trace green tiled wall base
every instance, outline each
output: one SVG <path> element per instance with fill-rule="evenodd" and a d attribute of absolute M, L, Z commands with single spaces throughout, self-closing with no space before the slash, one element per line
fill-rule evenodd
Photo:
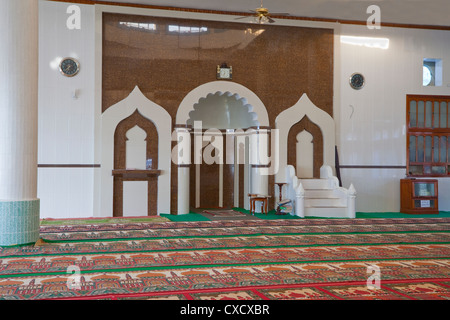
<path fill-rule="evenodd" d="M 0 201 L 0 246 L 8 246 L 32 243 L 36 242 L 39 238 L 40 212 L 40 199 L 35 200 L 19 201 Z"/>

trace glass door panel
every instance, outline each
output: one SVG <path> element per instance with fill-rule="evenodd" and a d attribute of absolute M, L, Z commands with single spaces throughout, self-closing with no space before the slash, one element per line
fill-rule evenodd
<path fill-rule="evenodd" d="M 414 196 L 416 197 L 420 197 L 420 196 L 424 197 L 428 197 L 433 196 L 435 195 L 434 184 L 435 183 L 419 182 L 415 182 L 414 185 Z"/>
<path fill-rule="evenodd" d="M 410 127 L 417 127 L 417 117 L 416 115 L 417 111 L 416 100 L 415 102 L 414 100 L 410 102 Z"/>
<path fill-rule="evenodd" d="M 417 208 L 434 208 L 435 204 L 435 200 L 431 199 L 432 200 L 414 200 L 414 207 Z"/>

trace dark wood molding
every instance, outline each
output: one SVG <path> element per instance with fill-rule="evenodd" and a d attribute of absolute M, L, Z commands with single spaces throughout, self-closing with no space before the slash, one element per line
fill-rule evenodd
<path fill-rule="evenodd" d="M 270 168 L 271 166 L 270 164 L 264 165 L 257 165 L 253 164 L 252 163 L 251 168 Z"/>
<path fill-rule="evenodd" d="M 157 176 L 161 174 L 161 170 L 152 169 L 146 170 L 139 170 L 119 169 L 115 169 L 117 170 L 112 170 L 112 175 L 115 176 L 120 176 L 120 177 L 133 179 L 134 178 L 140 178 L 145 179 L 152 176 Z"/>
<path fill-rule="evenodd" d="M 99 168 L 102 166 L 99 164 L 37 164 L 38 168 Z"/>
<path fill-rule="evenodd" d="M 433 101 L 438 100 L 443 100 L 448 101 L 446 100 L 450 99 L 450 95 L 435 95 L 417 94 L 407 94 L 407 98 L 412 98 L 409 100 L 430 100 L 430 97 Z"/>
<path fill-rule="evenodd" d="M 406 165 L 340 165 L 339 168 L 342 169 L 406 169 Z"/>
<path fill-rule="evenodd" d="M 247 12 L 224 11 L 216 10 L 199 9 L 191 8 L 183 8 L 163 6 L 126 3 L 120 3 L 112 1 L 79 0 L 49 0 L 47 1 L 59 2 L 74 3 L 92 5 L 107 5 L 129 7 L 141 8 L 159 10 L 180 11 L 185 12 L 189 12 L 211 14 L 235 15 L 244 16 L 252 16 L 252 14 Z M 272 15 L 270 16 L 277 19 L 294 20 L 307 21 L 322 22 L 335 23 L 357 25 L 366 25 L 367 21 L 337 19 L 327 18 L 306 17 L 290 16 L 282 16 Z M 384 27 L 405 28 L 416 29 L 445 30 L 450 30 L 450 26 L 432 25 L 409 24 L 401 23 L 382 22 L 379 26 Z"/>

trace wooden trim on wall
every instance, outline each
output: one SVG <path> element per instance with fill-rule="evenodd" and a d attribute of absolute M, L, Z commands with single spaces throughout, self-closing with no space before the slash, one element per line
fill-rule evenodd
<path fill-rule="evenodd" d="M 99 164 L 37 164 L 38 168 L 99 168 L 102 166 Z"/>
<path fill-rule="evenodd" d="M 406 169 L 406 165 L 340 165 L 339 168 L 342 169 Z"/>
<path fill-rule="evenodd" d="M 213 10 L 188 8 L 184 8 L 163 6 L 128 3 L 120 3 L 112 1 L 79 0 L 47 0 L 50 1 L 57 2 L 74 3 L 92 5 L 106 5 L 130 7 L 160 10 L 165 10 L 189 12 L 198 13 L 231 15 L 248 16 L 252 16 L 252 13 L 227 11 Z M 323 22 L 358 25 L 366 25 L 367 21 L 337 19 L 327 18 L 288 16 L 283 16 L 271 15 L 271 17 L 278 19 L 308 21 Z M 418 29 L 443 30 L 450 30 L 450 26 L 430 25 L 411 24 L 383 22 L 379 24 L 383 27 L 405 28 Z"/>

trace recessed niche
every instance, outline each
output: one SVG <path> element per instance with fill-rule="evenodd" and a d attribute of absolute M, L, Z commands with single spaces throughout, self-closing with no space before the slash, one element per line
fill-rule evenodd
<path fill-rule="evenodd" d="M 215 94 L 211 93 L 200 99 L 194 106 L 194 110 L 189 113 L 190 118 L 187 122 L 188 125 L 194 125 L 194 121 L 201 121 L 204 129 L 212 128 L 221 129 L 245 129 L 259 125 L 257 118 L 257 114 L 251 111 L 253 107 L 247 103 L 246 99 L 240 97 L 236 94 L 232 94 L 229 92 L 216 92 Z"/>
<path fill-rule="evenodd" d="M 423 59 L 423 86 L 442 86 L 442 59 L 436 59 L 427 58 Z"/>

